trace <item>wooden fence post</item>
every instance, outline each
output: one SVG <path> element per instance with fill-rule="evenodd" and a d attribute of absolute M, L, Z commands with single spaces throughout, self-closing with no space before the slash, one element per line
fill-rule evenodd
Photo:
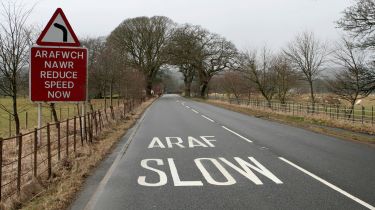
<path fill-rule="evenodd" d="M 25 112 L 25 127 L 27 130 L 28 126 L 28 112 Z"/>
<path fill-rule="evenodd" d="M 11 114 L 9 114 L 9 125 L 8 126 L 9 130 L 8 134 L 9 132 L 9 137 L 13 136 L 12 135 L 12 127 Z"/>
<path fill-rule="evenodd" d="M 70 156 L 69 155 L 69 117 L 66 121 L 66 157 Z"/>
<path fill-rule="evenodd" d="M 89 142 L 92 143 L 92 115 L 91 117 L 89 111 L 87 114 L 88 128 L 88 132 Z"/>
<path fill-rule="evenodd" d="M 51 157 L 51 148 L 50 129 L 50 125 L 51 124 L 47 123 L 47 157 L 48 173 L 48 178 L 51 178 L 52 174 L 52 170 Z"/>
<path fill-rule="evenodd" d="M 98 111 L 99 115 L 99 130 L 101 133 L 102 129 L 102 124 L 101 111 L 100 110 Z"/>
<path fill-rule="evenodd" d="M 79 124 L 80 132 L 81 146 L 83 146 L 83 134 L 82 121 L 82 117 L 83 116 L 79 115 Z"/>
<path fill-rule="evenodd" d="M 3 140 L 0 136 L 0 203 L 2 200 L 2 167 L 3 163 L 2 165 L 3 159 Z"/>
<path fill-rule="evenodd" d="M 95 135 L 98 136 L 98 126 L 97 113 L 99 112 L 95 111 L 94 114 L 95 128 Z"/>
<path fill-rule="evenodd" d="M 38 130 L 36 127 L 34 130 L 34 149 L 33 154 L 34 152 L 33 156 L 34 154 L 33 158 L 34 156 L 33 160 L 34 158 L 33 164 L 34 162 L 33 167 L 33 176 L 36 177 L 37 177 L 37 151 L 38 147 L 37 149 L 38 145 Z"/>
<path fill-rule="evenodd" d="M 18 140 L 18 153 L 17 170 L 17 194 L 19 197 L 21 190 L 21 182 L 22 170 L 21 172 L 22 166 L 22 161 L 21 163 L 22 157 L 22 135 L 21 133 L 17 136 Z"/>
<path fill-rule="evenodd" d="M 73 137 L 73 142 L 74 140 L 73 146 L 74 154 L 76 151 L 76 130 L 77 132 L 76 125 L 76 116 L 74 116 L 74 121 L 73 130 L 74 128 Z"/>
<path fill-rule="evenodd" d="M 87 126 L 86 117 L 86 113 L 83 113 L 83 127 L 84 131 L 83 129 L 84 137 L 84 139 L 87 143 Z"/>
<path fill-rule="evenodd" d="M 294 117 L 294 101 L 292 104 L 292 111 Z"/>
<path fill-rule="evenodd" d="M 57 144 L 58 148 L 58 159 L 60 162 L 61 158 L 61 133 L 60 126 L 60 122 L 57 122 L 57 142 L 58 146 Z"/>
<path fill-rule="evenodd" d="M 115 116 L 113 106 L 110 106 L 111 116 L 112 120 L 115 120 Z"/>
<path fill-rule="evenodd" d="M 362 105 L 361 109 L 362 113 L 361 114 L 361 119 L 363 125 L 364 121 L 365 109 L 363 105 Z"/>
<path fill-rule="evenodd" d="M 124 120 L 126 117 L 126 104 L 124 100 L 124 111 L 123 109 L 124 113 Z"/>

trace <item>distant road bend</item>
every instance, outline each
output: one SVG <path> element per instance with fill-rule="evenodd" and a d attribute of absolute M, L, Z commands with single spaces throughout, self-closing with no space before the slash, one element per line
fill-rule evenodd
<path fill-rule="evenodd" d="M 98 210 L 109 209 L 236 209 L 375 209 L 375 148 L 368 145 L 338 139 L 298 128 L 237 113 L 210 105 L 189 100 L 176 95 L 164 95 L 148 109 L 138 123 L 123 139 L 115 151 L 96 171 L 88 180 L 85 187 L 70 209 L 93 209 Z"/>

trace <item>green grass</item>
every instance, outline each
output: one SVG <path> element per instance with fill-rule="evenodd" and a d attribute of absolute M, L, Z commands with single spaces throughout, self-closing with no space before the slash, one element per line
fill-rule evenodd
<path fill-rule="evenodd" d="M 32 103 L 28 98 L 20 98 L 17 100 L 21 127 L 22 131 L 29 130 L 37 126 L 38 106 L 36 103 Z M 56 103 L 56 109 L 58 118 L 64 120 L 68 118 L 71 118 L 78 114 L 77 109 L 75 103 Z M 15 134 L 15 125 L 13 119 L 9 120 L 9 114 L 0 108 L 0 137 L 9 137 L 9 127 L 11 127 L 11 134 Z M 48 104 L 44 103 L 42 105 L 42 118 L 43 124 L 53 121 L 50 109 Z M 11 111 L 12 104 L 12 100 L 9 98 L 0 98 L 0 104 L 6 107 Z M 104 107 L 104 99 L 93 99 L 92 102 L 95 110 Z M 118 98 L 113 100 L 114 105 L 117 105 Z M 107 100 L 108 105 L 110 100 Z M 28 120 L 26 121 L 26 115 Z M 11 122 L 11 125 L 8 123 Z"/>

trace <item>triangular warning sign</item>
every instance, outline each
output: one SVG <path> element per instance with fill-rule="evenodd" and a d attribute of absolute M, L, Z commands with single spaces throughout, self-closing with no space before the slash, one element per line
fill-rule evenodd
<path fill-rule="evenodd" d="M 37 40 L 36 44 L 40 45 L 45 46 L 80 46 L 80 43 L 61 8 L 58 8 L 55 12 Z"/>

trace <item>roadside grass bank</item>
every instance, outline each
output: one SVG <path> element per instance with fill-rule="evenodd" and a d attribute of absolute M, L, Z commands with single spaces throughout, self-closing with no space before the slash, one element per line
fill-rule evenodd
<path fill-rule="evenodd" d="M 292 125 L 297 127 L 301 127 L 315 132 L 324 134 L 343 139 L 364 142 L 375 146 L 375 127 L 370 125 L 366 125 L 357 123 L 351 123 L 347 121 L 339 120 L 333 120 L 328 118 L 305 115 L 303 116 L 294 116 L 281 113 L 276 113 L 271 110 L 265 110 L 257 109 L 243 105 L 231 104 L 227 102 L 218 100 L 193 98 L 193 100 L 206 103 L 230 110 L 237 112 L 264 119 L 266 119 Z"/>
<path fill-rule="evenodd" d="M 35 180 L 27 187 L 30 189 L 24 189 L 24 197 L 30 197 L 30 195 L 35 194 L 35 196 L 25 201 L 22 201 L 22 194 L 20 200 L 12 208 L 32 210 L 46 209 L 51 210 L 66 209 L 71 203 L 83 185 L 85 180 L 96 167 L 113 149 L 116 144 L 133 125 L 142 114 L 152 103 L 155 99 L 150 99 L 139 106 L 128 114 L 125 120 L 120 120 L 109 127 L 94 141 L 83 150 L 76 154 L 74 158 L 65 159 L 57 166 L 51 179 L 45 181 Z"/>

